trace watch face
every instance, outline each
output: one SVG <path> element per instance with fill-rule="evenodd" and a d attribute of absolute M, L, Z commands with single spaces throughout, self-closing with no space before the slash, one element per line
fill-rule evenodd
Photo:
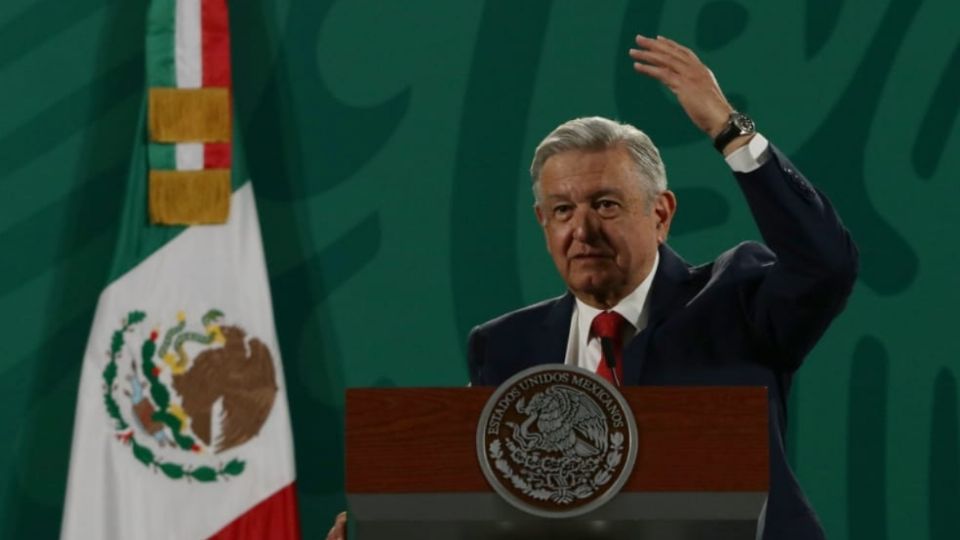
<path fill-rule="evenodd" d="M 734 126 L 740 130 L 741 134 L 755 133 L 755 123 L 751 118 L 739 112 L 735 112 L 732 116 L 732 122 Z"/>

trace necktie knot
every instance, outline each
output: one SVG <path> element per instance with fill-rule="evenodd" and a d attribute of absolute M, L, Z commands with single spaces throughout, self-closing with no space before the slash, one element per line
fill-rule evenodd
<path fill-rule="evenodd" d="M 618 342 L 620 341 L 623 325 L 627 322 L 622 315 L 614 311 L 604 311 L 597 315 L 592 322 L 591 326 L 591 330 L 594 335 L 598 337 L 611 339 Z"/>

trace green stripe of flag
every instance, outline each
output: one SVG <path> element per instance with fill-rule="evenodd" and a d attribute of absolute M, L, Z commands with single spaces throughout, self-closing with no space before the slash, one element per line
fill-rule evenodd
<path fill-rule="evenodd" d="M 150 169 L 161 170 L 176 170 L 176 144 L 148 143 L 148 161 Z"/>
<path fill-rule="evenodd" d="M 146 35 L 146 79 L 148 87 L 176 87 L 175 54 L 175 32 L 176 0 L 150 0 L 148 9 Z"/>

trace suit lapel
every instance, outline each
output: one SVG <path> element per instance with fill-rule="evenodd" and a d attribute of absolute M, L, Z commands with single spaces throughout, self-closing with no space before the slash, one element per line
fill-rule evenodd
<path fill-rule="evenodd" d="M 563 363 L 566 357 L 567 343 L 569 336 L 573 307 L 575 302 L 573 295 L 568 292 L 556 300 L 544 319 L 535 343 L 535 357 L 530 359 L 530 366 L 549 363 Z"/>
<path fill-rule="evenodd" d="M 652 343 L 652 337 L 656 334 L 658 329 L 672 314 L 683 307 L 682 297 L 690 277 L 689 266 L 684 260 L 664 243 L 659 250 L 660 260 L 650 293 L 648 323 L 645 329 L 641 332 L 629 343 L 624 351 L 624 379 L 626 384 L 638 384 Z"/>

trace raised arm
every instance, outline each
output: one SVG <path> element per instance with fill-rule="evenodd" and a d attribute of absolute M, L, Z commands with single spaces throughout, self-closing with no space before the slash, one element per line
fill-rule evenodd
<path fill-rule="evenodd" d="M 842 310 L 855 282 L 858 269 L 858 252 L 848 232 L 826 197 L 806 180 L 789 159 L 758 135 L 747 135 L 733 139 L 722 150 L 726 157 L 748 154 L 747 166 L 740 169 L 728 158 L 766 245 L 777 257 L 760 283 L 744 295 L 742 308 L 758 339 L 771 349 L 782 370 L 796 369 L 836 315 Z M 713 139 L 725 128 L 733 110 L 712 73 L 690 49 L 664 37 L 652 39 L 637 35 L 638 48 L 629 50 L 636 71 L 656 79 L 672 91 L 694 124 Z"/>

